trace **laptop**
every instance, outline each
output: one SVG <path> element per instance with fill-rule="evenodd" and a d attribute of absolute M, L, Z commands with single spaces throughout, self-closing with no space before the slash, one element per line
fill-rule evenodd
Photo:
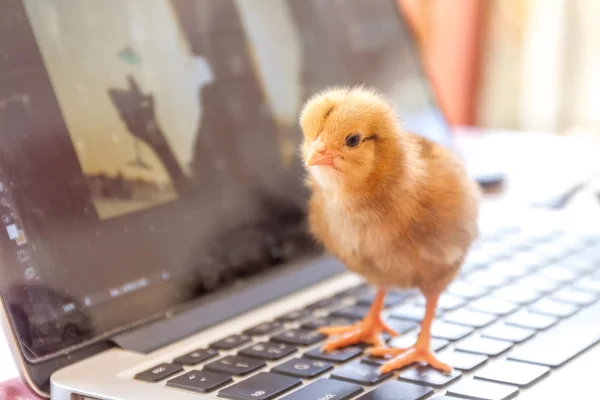
<path fill-rule="evenodd" d="M 534 218 L 504 214 L 484 227 L 459 276 L 442 296 L 431 345 L 454 370 L 449 376 L 416 365 L 386 376 L 376 373 L 382 360 L 366 356 L 361 346 L 324 354 L 319 326 L 349 323 L 362 319 L 373 298 L 374 290 L 322 251 L 306 231 L 306 190 L 297 150 L 301 136 L 296 120 L 305 98 L 329 85 L 362 83 L 380 88 L 393 100 L 406 128 L 452 147 L 452 135 L 423 71 L 413 35 L 394 0 L 184 0 L 68 2 L 63 0 L 4 1 L 0 7 L 0 89 L 0 286 L 3 324 L 23 378 L 38 394 L 60 400 L 201 399 L 370 400 L 393 399 L 551 399 L 595 397 L 600 335 L 600 235 L 565 229 L 552 214 Z M 424 306 L 418 292 L 395 290 L 386 298 L 386 321 L 402 335 L 390 339 L 396 347 L 414 343 Z"/>

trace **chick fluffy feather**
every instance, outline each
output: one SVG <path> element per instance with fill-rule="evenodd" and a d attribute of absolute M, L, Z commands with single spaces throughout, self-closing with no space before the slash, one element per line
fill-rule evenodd
<path fill-rule="evenodd" d="M 326 145 L 326 153 L 335 155 L 333 165 L 317 165 L 308 167 L 307 183 L 312 192 L 309 205 L 309 222 L 312 234 L 324 245 L 326 250 L 342 260 L 349 269 L 377 285 L 405 288 L 417 287 L 425 293 L 440 293 L 456 275 L 470 246 L 477 235 L 479 192 L 477 185 L 468 177 L 459 158 L 449 149 L 416 135 L 403 131 L 390 104 L 374 90 L 361 87 L 328 89 L 310 98 L 301 111 L 300 122 L 304 136 L 301 152 L 306 159 L 313 143 L 318 139 Z M 347 136 L 356 133 L 360 133 L 361 143 L 356 147 L 348 147 L 345 143 Z"/>

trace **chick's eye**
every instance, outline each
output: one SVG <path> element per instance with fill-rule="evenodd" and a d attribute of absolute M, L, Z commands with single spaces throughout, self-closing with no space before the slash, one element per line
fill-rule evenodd
<path fill-rule="evenodd" d="M 346 146 L 351 147 L 355 147 L 359 145 L 360 143 L 361 138 L 360 134 L 350 134 L 345 140 L 345 142 Z"/>

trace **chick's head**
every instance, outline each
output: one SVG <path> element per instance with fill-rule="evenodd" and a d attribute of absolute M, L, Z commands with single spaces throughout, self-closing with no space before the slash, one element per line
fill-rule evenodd
<path fill-rule="evenodd" d="M 300 118 L 300 123 L 304 137 L 301 149 L 305 165 L 309 173 L 320 186 L 334 188 L 342 183 L 359 183 L 369 178 L 380 164 L 389 158 L 391 149 L 397 148 L 398 138 L 396 118 L 390 105 L 374 91 L 360 87 L 352 88 L 335 88 L 326 90 L 310 98 L 303 107 Z"/>

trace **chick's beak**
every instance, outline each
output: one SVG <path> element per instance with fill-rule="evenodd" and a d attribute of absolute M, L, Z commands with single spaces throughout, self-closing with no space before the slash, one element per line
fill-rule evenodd
<path fill-rule="evenodd" d="M 308 155 L 305 160 L 305 164 L 308 168 L 310 166 L 321 165 L 333 165 L 334 157 L 336 157 L 332 154 L 327 152 L 326 143 L 319 137 L 314 141 L 309 150 Z"/>

